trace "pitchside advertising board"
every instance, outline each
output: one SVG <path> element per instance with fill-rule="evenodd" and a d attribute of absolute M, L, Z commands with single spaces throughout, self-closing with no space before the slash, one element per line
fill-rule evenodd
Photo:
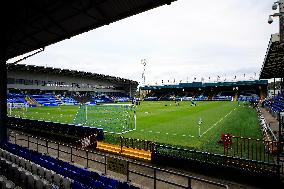
<path fill-rule="evenodd" d="M 127 175 L 128 165 L 127 161 L 111 157 L 107 157 L 107 169 L 114 172 L 121 173 L 119 174 Z"/>

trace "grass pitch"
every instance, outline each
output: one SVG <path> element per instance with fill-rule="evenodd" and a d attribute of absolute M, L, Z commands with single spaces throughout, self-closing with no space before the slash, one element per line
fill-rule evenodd
<path fill-rule="evenodd" d="M 222 133 L 230 133 L 236 136 L 239 136 L 255 138 L 262 138 L 261 130 L 258 122 L 256 110 L 245 105 L 237 106 L 236 102 L 211 101 L 197 102 L 197 106 L 191 106 L 191 102 L 179 102 L 179 105 L 173 101 L 163 102 L 148 102 L 144 101 L 140 105 L 136 107 L 137 117 L 137 129 L 123 135 L 126 137 L 137 138 L 168 144 L 184 146 L 201 150 L 212 151 L 214 152 L 223 150 L 223 147 L 218 142 Z M 12 111 L 12 115 L 20 117 L 66 123 L 74 123 L 80 106 L 61 106 L 59 107 L 46 107 L 28 108 L 27 111 L 23 109 L 15 109 Z M 92 116 L 88 116 L 88 120 L 92 120 Z M 111 114 L 108 114 L 108 119 L 111 119 Z M 114 123 L 112 127 L 116 127 Z M 202 120 L 201 124 L 198 123 Z"/>

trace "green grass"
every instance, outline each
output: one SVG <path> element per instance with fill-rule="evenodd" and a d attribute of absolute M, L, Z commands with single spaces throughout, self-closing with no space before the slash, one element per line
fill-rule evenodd
<path fill-rule="evenodd" d="M 236 102 L 217 102 L 198 102 L 196 106 L 190 106 L 190 102 L 180 102 L 180 106 L 176 106 L 174 102 L 143 102 L 142 105 L 137 107 L 137 130 L 124 135 L 130 137 L 149 140 L 169 144 L 178 145 L 200 149 L 210 150 L 214 148 L 220 149 L 219 141 L 222 133 L 230 133 L 236 136 L 243 136 L 255 138 L 261 138 L 261 131 L 258 122 L 257 115 L 255 110 L 246 106 L 239 107 Z M 200 126 L 200 130 L 203 135 L 199 138 L 199 126 L 198 124 L 200 117 L 203 122 Z"/>
<path fill-rule="evenodd" d="M 218 153 L 223 153 L 223 145 L 218 143 L 222 133 L 231 133 L 231 135 L 255 138 L 262 138 L 262 136 L 255 109 L 242 105 L 238 107 L 236 102 L 224 102 L 220 101 L 212 102 L 197 102 L 197 106 L 191 106 L 191 102 L 179 102 L 179 107 L 173 101 L 167 102 L 148 102 L 144 101 L 136 108 L 137 116 L 137 129 L 122 136 L 153 141 L 168 144 L 181 146 Z M 62 106 L 60 107 L 48 107 L 28 108 L 27 112 L 22 109 L 13 110 L 12 115 L 34 119 L 52 121 L 66 123 L 80 123 L 79 116 L 83 120 L 84 115 L 76 115 L 80 106 Z M 95 121 L 94 117 L 109 120 L 120 115 L 112 111 L 101 112 L 99 113 L 90 109 L 88 112 L 88 120 L 85 124 L 92 126 L 99 125 L 99 121 Z M 202 123 L 200 126 L 200 132 L 201 136 L 199 138 L 199 127 L 198 123 L 201 117 Z M 113 128 L 118 124 L 122 123 L 114 123 Z"/>
<path fill-rule="evenodd" d="M 31 108 L 27 108 L 27 111 L 25 108 L 21 109 L 14 109 L 12 110 L 12 114 L 13 116 L 27 118 L 37 120 L 42 120 L 54 122 L 67 123 L 73 123 L 77 113 L 79 106 L 66 106 L 50 107 L 46 107 L 42 106 L 44 107 Z M 8 112 L 9 114 L 9 109 Z"/>
<path fill-rule="evenodd" d="M 132 106 L 120 105 L 114 104 L 116 105 L 108 105 L 86 106 L 82 106 L 80 107 L 78 112 L 74 121 L 75 124 L 83 124 L 89 126 L 104 128 L 104 130 L 108 132 L 121 133 L 134 129 L 134 107 Z"/>

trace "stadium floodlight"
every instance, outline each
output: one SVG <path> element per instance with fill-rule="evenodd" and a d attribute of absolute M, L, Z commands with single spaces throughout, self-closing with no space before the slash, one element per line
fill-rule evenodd
<path fill-rule="evenodd" d="M 275 1 L 273 5 L 272 6 L 272 10 L 277 10 L 278 6 L 278 2 L 279 4 L 278 0 L 276 3 Z"/>
<path fill-rule="evenodd" d="M 279 24 L 280 28 L 279 26 L 280 43 L 284 43 L 284 30 L 282 26 L 283 26 L 284 22 L 284 0 L 279 0 L 275 2 L 274 2 L 272 6 L 272 10 L 276 11 L 278 7 L 279 9 L 279 13 L 274 13 L 273 15 L 269 15 L 268 22 L 270 24 L 274 23 L 273 22 L 273 18 L 271 17 L 275 17 L 278 16 L 279 18 Z"/>
<path fill-rule="evenodd" d="M 268 22 L 269 24 L 273 23 L 273 18 L 271 17 L 280 17 L 281 15 L 281 13 L 274 13 L 273 15 L 269 15 Z"/>
<path fill-rule="evenodd" d="M 269 14 L 268 23 L 270 24 L 274 23 L 273 22 L 272 16 L 270 15 Z"/>

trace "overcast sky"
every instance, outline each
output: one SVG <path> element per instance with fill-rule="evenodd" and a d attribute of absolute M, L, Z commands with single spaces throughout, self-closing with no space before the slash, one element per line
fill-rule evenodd
<path fill-rule="evenodd" d="M 273 13 L 271 7 L 274 0 L 219 0 L 215 1 L 209 0 L 179 0 L 169 5 L 160 7 L 80 35 L 47 47 L 45 51 L 20 63 L 38 65 L 92 72 L 126 78 L 141 82 L 143 69 L 140 59 L 146 59 L 146 67 L 145 72 L 146 84 L 161 84 L 162 79 L 166 85 L 168 80 L 178 82 L 191 82 L 195 79 L 200 82 L 202 77 L 206 81 L 215 81 L 218 74 L 221 80 L 232 80 L 236 75 L 238 80 L 250 79 L 254 77 L 258 78 L 271 34 L 278 32 L 278 19 L 271 26 L 267 23 L 268 15 Z"/>

